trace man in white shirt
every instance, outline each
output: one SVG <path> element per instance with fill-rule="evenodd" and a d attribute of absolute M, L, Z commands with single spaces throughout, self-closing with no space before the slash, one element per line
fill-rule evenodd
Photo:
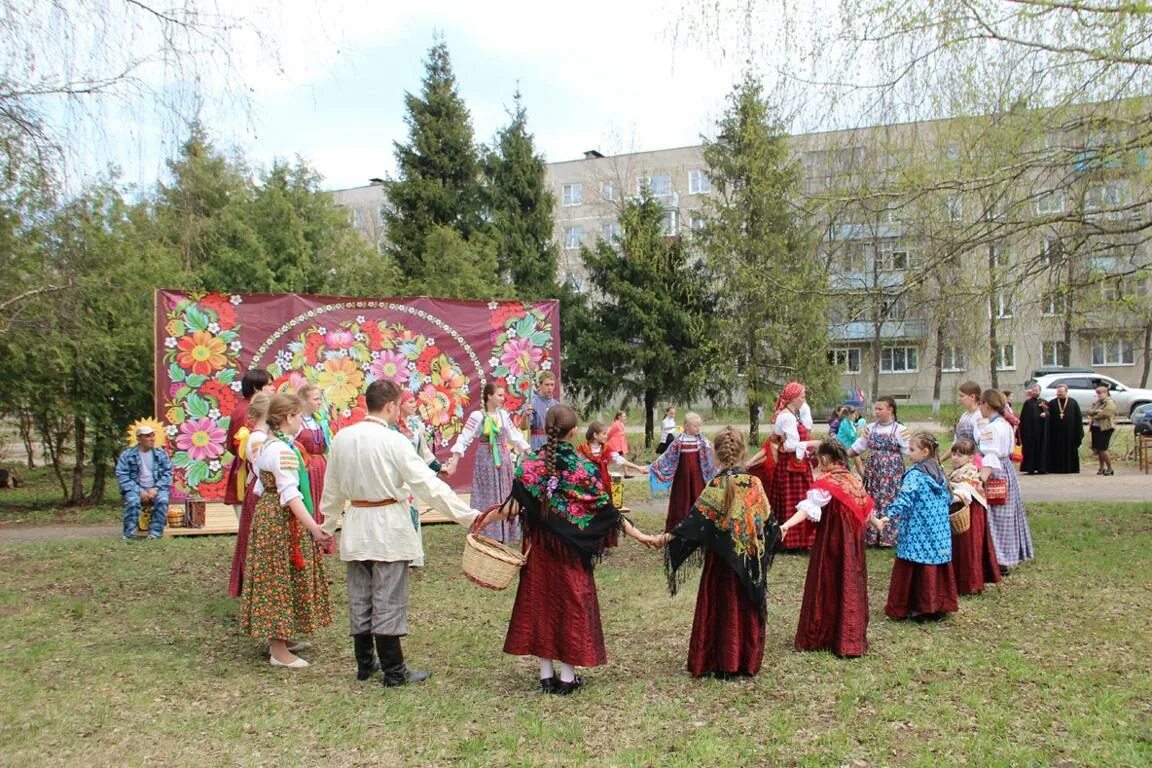
<path fill-rule="evenodd" d="M 385 687 L 426 680 L 430 673 L 406 669 L 400 638 L 407 634 L 408 565 L 423 554 L 421 539 L 411 519 L 407 499 L 409 494 L 466 527 L 480 514 L 467 506 L 420 458 L 407 438 L 389 426 L 398 418 L 401 389 L 394 382 L 379 380 L 369 385 L 365 396 L 368 415 L 362 422 L 341 429 L 332 440 L 321 505 L 325 520 L 321 528 L 331 534 L 341 525 L 340 556 L 347 566 L 350 624 L 357 663 L 357 678 L 364 681 L 373 675 L 378 655 Z"/>

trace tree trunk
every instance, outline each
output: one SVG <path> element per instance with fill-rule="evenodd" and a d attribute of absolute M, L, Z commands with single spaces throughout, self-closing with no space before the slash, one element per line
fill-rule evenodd
<path fill-rule="evenodd" d="M 989 318 L 989 346 L 991 355 L 990 364 L 990 388 L 999 390 L 998 377 L 998 370 L 999 354 L 997 333 L 998 319 L 997 284 L 995 280 L 996 270 L 996 252 L 994 246 L 989 246 L 988 253 L 988 265 L 989 285 L 988 296 Z"/>
<path fill-rule="evenodd" d="M 103 501 L 106 490 L 109 465 L 109 452 L 107 444 L 102 440 L 98 440 L 94 448 L 92 464 L 94 473 L 92 488 L 86 499 L 86 504 L 90 506 L 99 506 Z"/>
<path fill-rule="evenodd" d="M 748 399 L 749 435 L 749 446 L 756 446 L 760 445 L 759 432 L 759 411 L 761 403 L 758 396 L 755 397 L 751 396 Z"/>
<path fill-rule="evenodd" d="M 74 464 L 72 472 L 71 492 L 67 504 L 69 506 L 81 506 L 85 499 L 83 477 L 84 473 L 85 453 L 86 423 L 81 416 L 77 415 L 74 418 Z"/>
<path fill-rule="evenodd" d="M 943 324 L 938 321 L 937 325 L 935 342 L 936 346 L 933 389 L 932 412 L 935 417 L 939 414 L 941 402 L 942 376 L 942 355 L 944 336 L 944 331 Z"/>
<path fill-rule="evenodd" d="M 33 436 L 34 436 L 34 420 L 32 414 L 27 408 L 21 407 L 19 411 L 18 428 L 21 440 L 25 449 L 27 462 L 27 468 L 31 470 L 35 468 L 35 456 Z"/>
<path fill-rule="evenodd" d="M 37 415 L 36 419 L 43 447 L 46 452 L 54 475 L 59 483 L 63 498 L 66 502 L 69 497 L 68 486 L 64 476 L 62 462 L 62 446 L 58 435 L 54 432 L 49 414 L 43 413 Z"/>
<path fill-rule="evenodd" d="M 644 390 L 645 430 L 645 449 L 650 450 L 653 446 L 654 415 L 658 393 L 654 389 L 648 388 Z"/>
<path fill-rule="evenodd" d="M 1140 388 L 1146 388 L 1148 384 L 1150 368 L 1152 364 L 1152 321 L 1145 323 L 1144 332 L 1143 355 L 1144 363 L 1140 383 Z"/>

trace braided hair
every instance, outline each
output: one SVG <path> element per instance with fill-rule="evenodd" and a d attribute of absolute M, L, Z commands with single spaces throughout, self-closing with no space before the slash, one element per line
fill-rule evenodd
<path fill-rule="evenodd" d="M 561 403 L 553 406 L 548 411 L 545 418 L 545 433 L 547 437 L 547 442 L 543 449 L 545 464 L 549 479 L 558 475 L 557 462 L 558 444 L 578 425 L 577 413 L 569 406 Z M 551 506 L 551 497 L 546 494 L 544 502 L 546 513 Z"/>
<path fill-rule="evenodd" d="M 731 426 L 727 426 L 714 437 L 713 447 L 716 459 L 721 468 L 725 470 L 732 469 L 743 464 L 746 457 L 746 444 L 741 433 Z M 724 507 L 726 511 L 730 511 L 735 498 L 736 488 L 729 473 L 722 478 L 725 492 Z"/>
<path fill-rule="evenodd" d="M 847 449 L 837 440 L 833 438 L 828 438 L 821 441 L 817 447 L 816 452 L 817 457 L 825 459 L 831 463 L 846 466 L 848 461 Z"/>
<path fill-rule="evenodd" d="M 910 436 L 910 444 L 928 450 L 933 461 L 940 467 L 939 452 L 939 445 L 937 437 L 928 431 L 918 431 Z"/>

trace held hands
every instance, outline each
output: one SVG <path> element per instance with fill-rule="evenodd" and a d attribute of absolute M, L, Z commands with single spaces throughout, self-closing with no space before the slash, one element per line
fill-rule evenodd
<path fill-rule="evenodd" d="M 440 473 L 446 476 L 452 476 L 456 472 L 458 461 L 458 454 L 453 454 L 452 458 L 442 466 Z"/>
<path fill-rule="evenodd" d="M 890 520 L 886 517 L 880 518 L 874 516 L 869 520 L 869 524 L 878 532 L 882 532 Z"/>
<path fill-rule="evenodd" d="M 333 540 L 332 534 L 327 533 L 317 526 L 317 527 L 310 531 L 311 537 L 315 543 L 325 543 Z"/>

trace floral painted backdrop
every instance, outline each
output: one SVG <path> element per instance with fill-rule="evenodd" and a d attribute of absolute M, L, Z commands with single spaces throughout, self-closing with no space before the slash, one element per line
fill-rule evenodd
<path fill-rule="evenodd" d="M 261 367 L 271 372 L 277 391 L 292 392 L 308 381 L 320 387 L 335 430 L 365 416 L 364 394 L 369 382 L 390 379 L 413 394 L 437 456 L 445 457 L 471 411 L 480 406 L 480 392 L 487 380 L 495 380 L 507 389 L 506 407 L 516 418 L 530 396 L 536 371 L 551 370 L 559 376 L 558 302 L 475 302 L 429 299 L 361 299 L 279 294 L 229 295 L 157 291 L 156 415 L 164 422 L 176 475 L 176 496 L 195 491 L 208 500 L 223 500 L 226 469 L 233 457 L 225 437 L 232 411 L 241 398 L 239 382 L 245 369 Z M 465 489 L 472 472 L 464 465 L 452 480 Z"/>

